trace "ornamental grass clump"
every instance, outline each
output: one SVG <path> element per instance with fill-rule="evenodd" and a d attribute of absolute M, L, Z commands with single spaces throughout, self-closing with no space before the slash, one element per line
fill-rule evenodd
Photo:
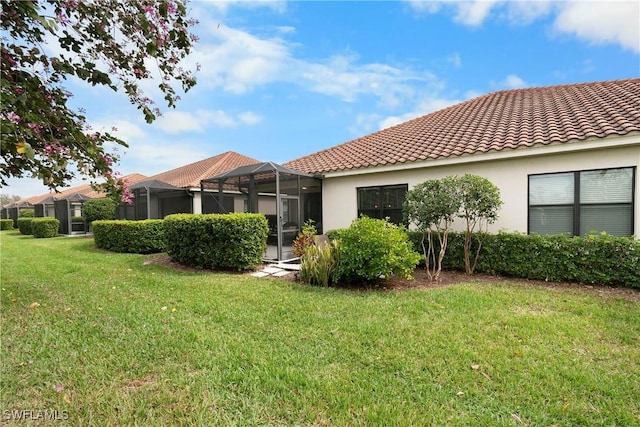
<path fill-rule="evenodd" d="M 339 241 L 335 240 L 324 243 L 313 244 L 307 247 L 301 259 L 301 266 L 299 276 L 300 280 L 309 285 L 327 287 L 336 283 L 339 264 Z"/>

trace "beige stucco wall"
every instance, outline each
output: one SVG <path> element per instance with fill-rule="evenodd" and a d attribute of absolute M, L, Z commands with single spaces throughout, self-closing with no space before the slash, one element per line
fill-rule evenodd
<path fill-rule="evenodd" d="M 640 234 L 640 204 L 637 199 L 640 188 L 640 134 L 632 137 L 617 138 L 615 144 L 601 140 L 588 141 L 562 146 L 546 146 L 490 153 L 459 158 L 449 159 L 397 166 L 375 168 L 373 174 L 362 171 L 341 172 L 325 175 L 323 182 L 323 215 L 324 229 L 329 230 L 348 226 L 357 215 L 357 187 L 380 185 L 408 184 L 409 189 L 426 180 L 451 175 L 475 174 L 485 177 L 499 187 L 503 204 L 498 221 L 490 227 L 490 231 L 495 232 L 501 230 L 527 232 L 528 175 L 535 174 L 607 168 L 636 166 L 635 202 L 634 223 L 636 236 Z"/>

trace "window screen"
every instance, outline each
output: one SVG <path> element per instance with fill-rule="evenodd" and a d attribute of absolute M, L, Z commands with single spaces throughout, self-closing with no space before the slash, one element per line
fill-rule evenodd
<path fill-rule="evenodd" d="M 403 220 L 402 208 L 408 188 L 406 183 L 401 185 L 396 185 L 358 188 L 358 216 L 365 215 L 372 218 L 376 218 L 380 219 L 389 218 L 390 222 L 397 224 L 401 224 Z"/>
<path fill-rule="evenodd" d="M 538 175 L 529 175 L 529 233 L 552 234 L 586 235 L 603 231 L 613 235 L 628 236 L 634 234 L 633 214 L 634 178 L 635 168 L 621 168 Z"/>

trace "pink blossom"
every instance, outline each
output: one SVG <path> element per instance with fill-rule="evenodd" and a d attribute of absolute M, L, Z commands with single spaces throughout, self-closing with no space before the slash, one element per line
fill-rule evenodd
<path fill-rule="evenodd" d="M 40 126 L 34 123 L 28 123 L 27 126 L 29 128 L 35 132 L 40 134 L 41 130 Z"/>
<path fill-rule="evenodd" d="M 12 122 L 17 124 L 20 121 L 21 117 L 14 112 L 12 111 L 9 112 L 5 114 L 5 116 L 8 120 Z"/>
<path fill-rule="evenodd" d="M 22 95 L 24 92 L 25 91 L 21 88 L 17 88 L 16 87 L 15 92 L 18 95 Z"/>

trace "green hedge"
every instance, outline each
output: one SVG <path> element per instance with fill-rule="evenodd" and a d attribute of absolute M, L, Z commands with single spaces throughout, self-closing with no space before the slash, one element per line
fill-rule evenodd
<path fill-rule="evenodd" d="M 151 219 L 149 220 L 136 221 L 124 220 L 97 220 L 92 222 L 92 229 L 95 243 L 100 248 L 116 252 L 145 254 L 162 252 L 165 246 L 164 241 L 163 220 L 159 219 Z"/>
<path fill-rule="evenodd" d="M 176 214 L 167 216 L 164 221 L 164 228 L 166 243 L 166 251 L 173 260 L 182 264 L 197 268 L 229 269 L 240 270 L 254 269 L 261 264 L 263 255 L 266 248 L 266 241 L 269 229 L 265 216 L 261 214 L 237 213 L 229 214 Z"/>
<path fill-rule="evenodd" d="M 18 217 L 20 218 L 24 217 L 25 218 L 31 218 L 35 217 L 35 210 L 33 209 L 23 209 L 19 211 L 19 213 Z"/>
<path fill-rule="evenodd" d="M 115 213 L 117 206 L 116 202 L 108 198 L 103 198 L 101 199 L 94 199 L 88 200 L 83 204 L 82 213 L 83 218 L 89 224 L 94 221 L 99 220 L 115 220 Z"/>
<path fill-rule="evenodd" d="M 0 230 L 12 230 L 14 224 L 12 219 L 0 219 Z"/>
<path fill-rule="evenodd" d="M 502 232 L 498 234 L 484 234 L 482 247 L 476 268 L 477 272 L 502 275 L 521 278 L 554 281 L 570 281 L 588 284 L 608 285 L 640 288 L 640 242 L 631 238 L 610 236 L 605 234 L 585 237 L 568 237 L 560 235 L 541 236 Z M 464 233 L 450 233 L 446 255 L 443 261 L 443 269 L 464 271 Z M 420 245 L 421 233 L 411 232 L 409 236 L 416 250 L 422 252 Z M 472 254 L 478 245 L 474 239 Z"/>
<path fill-rule="evenodd" d="M 34 237 L 39 238 L 50 238 L 58 236 L 59 226 L 60 224 L 58 219 L 51 217 L 43 217 L 39 218 L 34 218 L 31 224 L 32 230 Z"/>
<path fill-rule="evenodd" d="M 19 217 L 17 220 L 18 228 L 21 234 L 26 235 L 32 235 L 32 222 L 34 218 L 32 217 Z"/>

